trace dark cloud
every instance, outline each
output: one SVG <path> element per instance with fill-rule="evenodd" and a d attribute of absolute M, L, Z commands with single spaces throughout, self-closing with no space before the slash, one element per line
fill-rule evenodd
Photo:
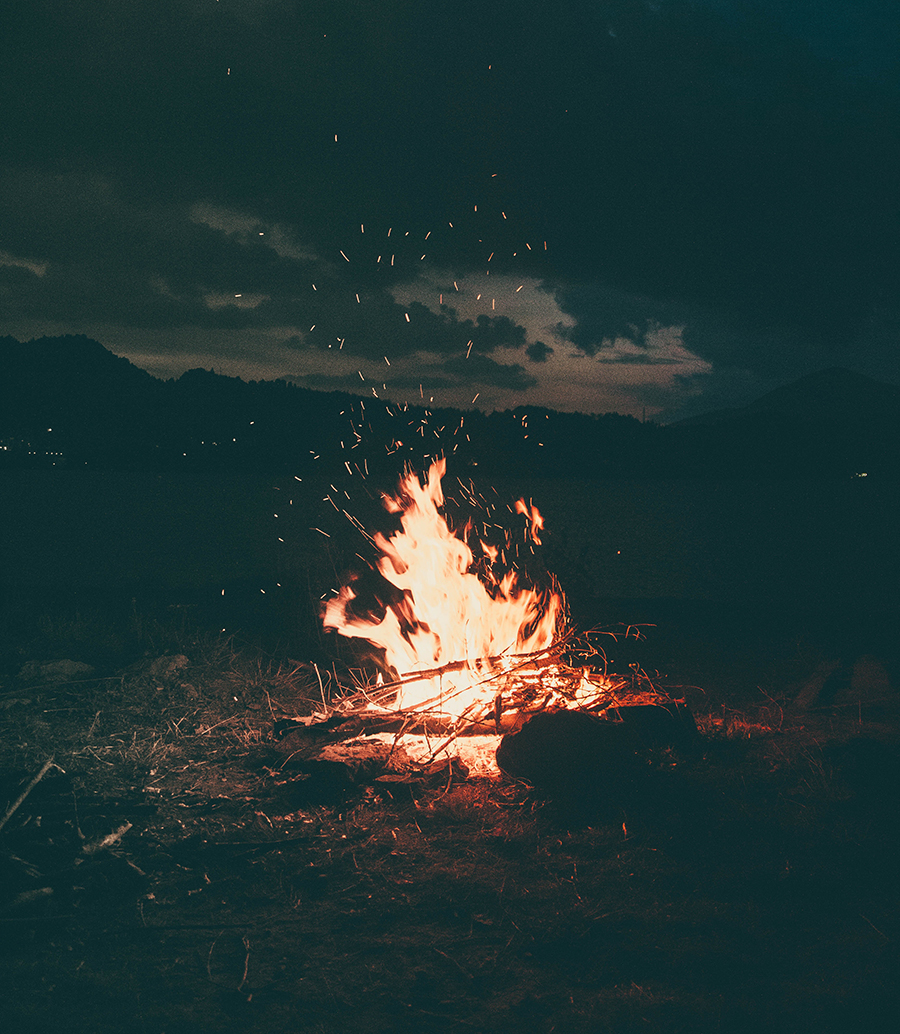
<path fill-rule="evenodd" d="M 619 338 L 625 338 L 640 346 L 649 331 L 660 325 L 678 325 L 684 322 L 685 306 L 627 292 L 598 282 L 559 284 L 552 290 L 559 309 L 575 321 L 571 326 L 560 323 L 556 329 L 559 336 L 573 344 L 589 357 L 609 347 Z"/>
<path fill-rule="evenodd" d="M 14 6 L 0 37 L 0 242 L 0 332 L 45 321 L 74 330 L 95 326 L 148 331 L 272 332 L 273 340 L 294 335 L 295 354 L 320 361 L 330 348 L 370 361 L 425 352 L 470 362 L 440 377 L 495 376 L 516 391 L 532 383 L 520 366 L 485 361 L 508 349 L 527 357 L 541 376 L 562 361 L 564 350 L 532 339 L 554 332 L 503 316 L 399 304 L 397 297 L 425 299 L 425 277 L 513 274 L 545 281 L 566 317 L 554 333 L 585 355 L 638 368 L 669 365 L 655 342 L 658 328 L 681 327 L 683 347 L 713 367 L 703 377 L 634 388 L 660 392 L 667 406 L 773 382 L 836 363 L 893 378 L 900 291 L 900 98 L 890 76 L 900 9 L 860 0 L 865 16 L 835 6 L 728 0 L 566 0 L 558 5 L 529 0 L 412 5 L 400 0 L 298 4 L 288 0 L 124 0 L 112 6 L 35 0 Z"/>
<path fill-rule="evenodd" d="M 318 321 L 302 343 L 303 347 L 319 349 L 339 348 L 349 355 L 379 360 L 386 354 L 393 359 L 419 352 L 484 354 L 500 348 L 516 349 L 525 345 L 526 331 L 505 316 L 491 317 L 481 314 L 475 320 L 459 319 L 457 311 L 444 305 L 437 314 L 419 302 L 400 304 L 386 293 L 359 294 L 349 295 L 346 289 L 332 286 L 328 292 L 322 292 L 317 298 Z"/>
<path fill-rule="evenodd" d="M 526 342 L 526 332 L 524 328 L 516 324 L 506 316 L 491 317 L 481 314 L 476 319 L 475 324 L 472 328 L 472 339 L 475 350 L 485 353 L 493 351 L 498 348 L 521 348 Z"/>
<path fill-rule="evenodd" d="M 644 405 L 663 405 L 664 417 L 671 418 L 739 403 L 814 370 L 834 366 L 851 366 L 874 377 L 896 379 L 895 349 L 900 321 L 891 308 L 876 309 L 842 336 L 833 326 L 824 336 L 802 323 L 778 320 L 776 313 L 751 319 L 733 309 L 631 294 L 601 283 L 557 285 L 553 293 L 559 307 L 574 323 L 557 327 L 557 333 L 598 362 L 637 366 L 674 366 L 686 357 L 654 349 L 654 335 L 660 328 L 677 327 L 684 350 L 711 366 L 707 372 L 676 375 L 667 385 L 636 384 L 634 397 Z M 621 338 L 635 347 L 625 352 L 615 346 Z"/>
<path fill-rule="evenodd" d="M 230 327 L 253 325 L 260 317 L 240 304 L 209 306 L 207 296 L 261 296 L 284 290 L 294 294 L 316 274 L 315 263 L 285 259 L 260 242 L 248 245 L 193 219 L 187 206 L 128 196 L 120 183 L 94 173 L 55 175 L 30 168 L 8 170 L 0 179 L 0 219 L 6 229 L 5 242 L 9 252 L 46 263 L 46 273 L 23 284 L 7 298 L 9 317 L 120 324 L 139 327 L 215 326 Z"/>
<path fill-rule="evenodd" d="M 554 353 L 554 349 L 542 341 L 536 341 L 526 348 L 526 353 L 529 359 L 533 362 L 540 363 L 547 362 L 550 356 Z"/>
<path fill-rule="evenodd" d="M 8 231 L 4 242 L 20 262 L 40 262 L 47 267 L 41 277 L 20 265 L 0 265 L 0 284 L 6 283 L 7 317 L 160 328 L 190 326 L 234 329 L 284 325 L 308 332 L 310 346 L 326 350 L 342 340 L 348 354 L 378 358 L 387 353 L 400 356 L 419 351 L 446 353 L 468 349 L 486 354 L 500 348 L 522 348 L 527 333 L 507 317 L 480 315 L 474 320 L 460 319 L 456 311 L 444 305 L 437 314 L 418 302 L 402 306 L 389 293 L 390 284 L 372 284 L 339 256 L 337 264 L 317 257 L 301 239 L 291 239 L 284 228 L 249 213 L 200 203 L 188 206 L 128 197 L 122 184 L 96 174 L 58 176 L 30 169 L 10 170 L 0 181 L 0 217 Z"/>
<path fill-rule="evenodd" d="M 374 390 L 376 394 L 386 393 L 388 397 L 394 398 L 418 395 L 420 387 L 425 391 L 452 390 L 465 386 L 488 387 L 505 390 L 526 391 L 536 386 L 537 380 L 528 374 L 521 364 L 504 364 L 482 354 L 472 354 L 469 359 L 462 357 L 451 357 L 440 362 L 416 363 L 410 372 L 401 374 L 387 368 L 380 377 L 365 377 L 357 373 L 319 373 L 290 376 L 291 380 L 306 387 L 367 393 Z"/>
<path fill-rule="evenodd" d="M 522 365 L 517 363 L 509 364 L 499 363 L 487 355 L 473 353 L 468 359 L 464 357 L 452 357 L 442 364 L 441 369 L 457 376 L 460 382 L 471 383 L 519 391 L 533 388 L 538 382 L 536 378 L 527 373 Z"/>

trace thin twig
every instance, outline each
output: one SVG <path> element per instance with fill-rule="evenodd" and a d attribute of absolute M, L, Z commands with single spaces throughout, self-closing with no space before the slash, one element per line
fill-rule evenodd
<path fill-rule="evenodd" d="M 218 983 L 213 977 L 211 970 L 211 961 L 214 949 L 218 941 L 222 936 L 224 931 L 221 931 L 211 944 L 206 965 L 208 976 L 211 983 Z"/>
<path fill-rule="evenodd" d="M 242 978 L 237 988 L 237 992 L 243 989 L 247 979 L 249 965 L 250 947 L 250 942 L 249 937 L 245 935 L 242 939 L 242 942 L 246 952 L 245 956 L 243 973 Z"/>
<path fill-rule="evenodd" d="M 47 772 L 54 764 L 52 755 L 44 764 L 38 773 L 33 778 L 13 804 L 10 805 L 0 822 L 0 831 L 4 827 L 14 813 L 24 801 L 28 795 L 41 780 Z"/>
<path fill-rule="evenodd" d="M 4 912 L 10 911 L 20 906 L 52 895 L 54 891 L 52 887 L 46 886 L 21 892 L 8 903 L 2 910 Z"/>
<path fill-rule="evenodd" d="M 323 706 L 327 713 L 327 704 L 325 698 L 324 689 L 320 673 L 317 665 L 313 663 L 314 670 L 315 670 L 318 681 Z"/>
<path fill-rule="evenodd" d="M 892 939 L 887 935 L 874 924 L 866 915 L 859 913 L 860 917 L 870 926 L 882 937 L 888 942 Z"/>
<path fill-rule="evenodd" d="M 233 720 L 239 716 L 236 715 L 232 715 L 213 725 L 207 728 L 201 735 L 207 735 L 213 730 L 224 724 Z"/>

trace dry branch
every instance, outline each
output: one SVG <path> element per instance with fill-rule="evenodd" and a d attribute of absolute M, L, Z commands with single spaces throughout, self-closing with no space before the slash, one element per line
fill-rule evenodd
<path fill-rule="evenodd" d="M 44 764 L 40 770 L 33 778 L 15 801 L 9 807 L 0 821 L 0 831 L 5 826 L 8 821 L 34 788 L 41 780 L 54 763 L 52 755 Z"/>
<path fill-rule="evenodd" d="M 83 853 L 90 855 L 113 846 L 119 842 L 122 838 L 132 827 L 131 822 L 125 822 L 114 831 L 99 839 L 90 843 L 84 845 L 82 848 Z"/>

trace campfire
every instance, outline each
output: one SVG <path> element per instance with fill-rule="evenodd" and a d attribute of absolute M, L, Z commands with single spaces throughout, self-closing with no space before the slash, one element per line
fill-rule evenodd
<path fill-rule="evenodd" d="M 655 696 L 649 683 L 637 688 L 634 670 L 626 678 L 609 675 L 603 650 L 590 634 L 578 635 L 568 624 L 564 595 L 550 574 L 536 577 L 527 570 L 541 541 L 544 520 L 536 506 L 521 499 L 507 509 L 519 526 L 503 528 L 494 520 L 466 519 L 460 527 L 451 527 L 442 485 L 447 463 L 441 459 L 434 461 L 423 478 L 411 471 L 401 481 L 395 495 L 383 495 L 384 507 L 398 522 L 395 532 L 366 534 L 377 554 L 372 564 L 376 588 L 360 576 L 352 577 L 325 606 L 323 626 L 345 637 L 365 640 L 374 647 L 384 669 L 375 681 L 349 688 L 322 718 L 360 718 L 371 733 L 380 728 L 403 733 L 406 749 L 423 740 L 419 756 L 434 756 L 461 737 L 469 742 L 465 754 L 477 750 L 472 735 L 488 736 L 491 754 L 501 733 L 515 728 L 537 713 L 571 709 L 597 714 L 620 703 L 627 692 L 630 702 L 647 702 Z M 639 635 L 639 629 L 626 629 L 624 634 Z M 435 734 L 444 734 L 436 747 Z"/>

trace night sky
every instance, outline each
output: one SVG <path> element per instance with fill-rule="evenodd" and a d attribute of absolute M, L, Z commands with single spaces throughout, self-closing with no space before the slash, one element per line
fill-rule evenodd
<path fill-rule="evenodd" d="M 806 373 L 836 365 L 900 383 L 900 58 L 900 6 L 887 0 L 473 0 L 82 0 L 28 0 L 7 13 L 0 43 L 0 331 L 21 339 L 81 332 L 161 378 L 198 366 L 247 379 L 285 378 L 306 387 L 489 410 L 527 404 L 670 419 L 744 402 Z"/>

